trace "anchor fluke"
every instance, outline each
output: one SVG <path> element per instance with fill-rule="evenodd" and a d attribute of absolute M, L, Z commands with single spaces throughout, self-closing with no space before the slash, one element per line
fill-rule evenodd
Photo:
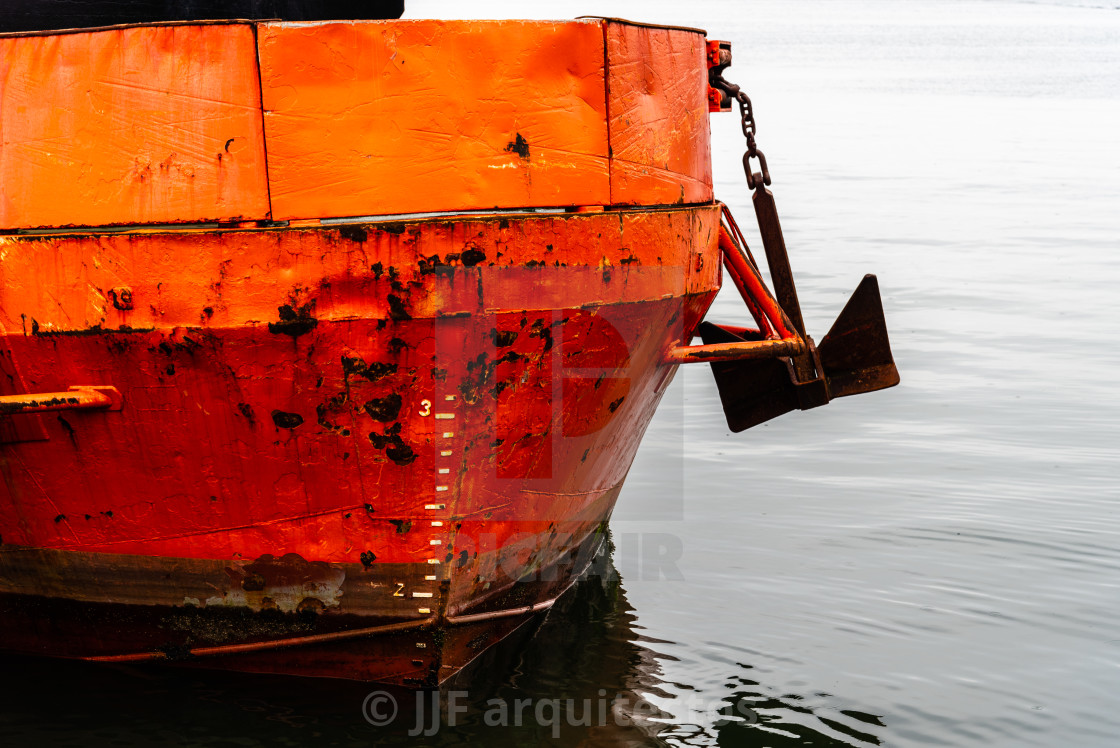
<path fill-rule="evenodd" d="M 826 376 L 830 398 L 859 394 L 887 388 L 898 384 L 900 380 L 890 347 L 878 283 L 875 275 L 867 274 L 862 280 L 829 331 L 817 347 L 820 362 Z"/>
<path fill-rule="evenodd" d="M 711 365 L 729 428 L 735 434 L 798 408 L 797 398 L 792 385 L 792 372 L 787 359 L 771 359 L 712 361 Z M 697 330 L 705 345 L 722 343 L 743 342 L 744 338 L 716 324 L 703 322 Z"/>

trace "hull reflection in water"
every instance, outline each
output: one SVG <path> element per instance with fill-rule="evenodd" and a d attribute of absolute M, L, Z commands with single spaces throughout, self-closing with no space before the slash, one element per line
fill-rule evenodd
<path fill-rule="evenodd" d="M 54 745 L 92 746 L 164 740 L 168 734 L 184 735 L 203 745 L 224 740 L 247 746 L 287 744 L 403 746 L 487 745 L 638 746 L 703 745 L 738 746 L 878 745 L 882 722 L 874 716 L 853 711 L 807 707 L 821 693 L 790 693 L 762 681 L 748 662 L 728 674 L 721 689 L 671 681 L 664 672 L 684 645 L 645 637 L 608 552 L 604 551 L 587 576 L 547 614 L 534 619 L 441 689 L 416 692 L 334 680 L 315 681 L 313 689 L 302 679 L 132 666 L 98 666 L 80 662 L 7 658 L 0 665 L 8 672 L 22 672 L 20 680 L 4 679 L 0 697 L 7 706 L 0 720 L 0 736 L 6 743 L 48 740 Z M 396 714 L 385 725 L 372 725 L 392 704 Z M 433 701 L 442 708 L 434 724 L 430 705 Z"/>

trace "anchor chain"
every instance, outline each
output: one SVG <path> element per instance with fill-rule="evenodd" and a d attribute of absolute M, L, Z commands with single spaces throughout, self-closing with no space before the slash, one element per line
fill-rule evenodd
<path fill-rule="evenodd" d="M 738 102 L 741 116 L 741 127 L 747 143 L 747 150 L 743 157 L 743 165 L 746 176 L 748 187 L 753 190 L 760 186 L 770 186 L 772 182 L 765 156 L 756 143 L 757 124 L 754 116 L 752 103 L 748 95 L 737 85 L 726 80 L 722 74 L 724 69 L 730 65 L 730 53 L 720 56 L 720 64 L 709 69 L 709 86 L 723 92 L 729 98 Z M 755 172 L 751 167 L 751 159 L 758 159 L 759 172 Z"/>
<path fill-rule="evenodd" d="M 723 95 L 738 102 L 741 115 L 741 126 L 748 146 L 742 160 L 748 186 L 753 192 L 752 200 L 777 300 L 782 311 L 786 314 L 805 344 L 805 351 L 790 357 L 792 379 L 799 403 L 803 409 L 825 404 L 829 399 L 828 387 L 815 343 L 806 331 L 785 243 L 773 195 L 766 187 L 772 183 L 765 155 L 758 147 L 756 139 L 757 126 L 751 101 L 738 85 L 727 81 L 722 73 L 731 63 L 730 50 L 721 49 L 716 64 L 709 69 L 709 85 Z M 758 172 L 751 167 L 754 158 L 758 163 Z"/>
<path fill-rule="evenodd" d="M 767 290 L 734 219 L 724 204 L 725 225 L 720 230 L 720 244 L 728 270 L 758 325 L 757 332 L 705 323 L 701 327 L 702 351 L 685 350 L 684 356 L 711 355 L 710 361 L 730 429 L 738 432 L 794 409 L 810 409 L 825 404 L 834 398 L 894 386 L 899 380 L 890 349 L 877 283 L 871 274 L 865 277 L 818 348 L 806 331 L 773 194 L 767 187 L 772 183 L 766 159 L 756 142 L 757 126 L 750 98 L 735 84 L 722 77 L 731 60 L 730 42 L 708 41 L 708 103 L 710 112 L 731 112 L 733 99 L 739 103 L 741 126 L 748 147 L 742 161 L 770 271 L 773 295 Z"/>

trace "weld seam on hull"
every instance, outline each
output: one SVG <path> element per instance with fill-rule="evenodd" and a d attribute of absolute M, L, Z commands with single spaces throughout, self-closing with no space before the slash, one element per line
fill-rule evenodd
<path fill-rule="evenodd" d="M 717 204 L 712 199 L 678 203 L 646 203 L 640 204 L 618 203 L 554 207 L 473 209 L 315 218 L 296 218 L 272 222 L 276 225 L 234 226 L 212 221 L 177 223 L 149 223 L 96 226 L 73 226 L 38 228 L 21 228 L 2 231 L 0 235 L 61 238 L 129 234 L 142 234 L 247 233 L 301 231 L 332 228 L 340 226 L 389 224 L 403 222 L 433 222 L 461 218 L 467 221 L 497 217 L 551 218 L 578 215 L 572 212 L 572 207 L 599 208 L 613 214 L 656 213 L 709 207 Z M 316 221 L 320 223 L 316 225 L 285 225 L 291 221 Z M 269 219 L 262 219 L 261 223 L 268 223 Z"/>

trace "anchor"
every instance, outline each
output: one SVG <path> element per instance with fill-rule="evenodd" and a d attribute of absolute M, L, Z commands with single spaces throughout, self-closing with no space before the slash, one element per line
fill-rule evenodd
<path fill-rule="evenodd" d="M 708 361 L 712 368 L 729 428 L 737 433 L 793 410 L 816 408 L 838 398 L 892 387 L 901 381 L 892 356 L 877 278 L 869 274 L 863 278 L 819 346 L 807 335 L 774 197 L 768 187 L 772 182 L 765 157 L 754 140 L 757 129 L 750 100 L 737 86 L 723 79 L 722 72 L 731 63 L 730 46 L 713 40 L 709 44 L 709 97 L 713 111 L 730 111 L 730 101 L 738 101 L 747 147 L 743 164 L 774 289 L 771 295 L 730 211 L 724 205 L 719 240 L 724 265 L 757 324 L 757 328 L 730 327 L 703 321 L 698 329 L 703 346 L 679 346 L 670 352 L 669 359 L 676 363 Z M 758 159 L 758 171 L 752 169 L 752 159 Z"/>

